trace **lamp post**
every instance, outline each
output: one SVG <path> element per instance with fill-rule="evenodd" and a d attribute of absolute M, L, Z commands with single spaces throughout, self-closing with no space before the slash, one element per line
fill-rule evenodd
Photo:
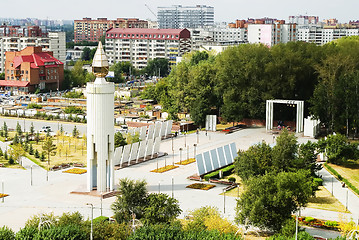
<path fill-rule="evenodd" d="M 30 173 L 30 179 L 31 187 L 33 184 L 32 171 L 33 167 L 31 164 Z"/>
<path fill-rule="evenodd" d="M 224 215 L 225 213 L 225 190 L 223 187 L 223 202 L 224 206 L 223 204 L 224 211 Z"/>
<path fill-rule="evenodd" d="M 171 187 L 172 193 L 172 198 L 174 198 L 174 178 L 172 175 L 171 183 L 172 189 Z"/>
<path fill-rule="evenodd" d="M 101 197 L 100 195 L 101 199 L 100 199 L 101 201 L 100 204 L 101 202 L 100 207 L 100 213 L 102 217 L 103 215 L 103 210 L 102 212 L 103 208 L 103 194 L 101 191 Z"/>
<path fill-rule="evenodd" d="M 160 195 L 160 180 L 158 183 L 158 192 Z"/>
<path fill-rule="evenodd" d="M 4 203 L 5 194 L 4 189 L 4 182 L 2 179 L 2 192 L 3 196 L 2 199 L 2 203 Z"/>
<path fill-rule="evenodd" d="M 172 144 L 172 151 L 174 151 L 174 146 L 173 137 L 173 133 L 171 138 Z"/>
<path fill-rule="evenodd" d="M 193 156 L 194 160 L 196 155 L 196 150 L 197 144 L 194 144 L 194 158 Z"/>
<path fill-rule="evenodd" d="M 172 164 L 174 167 L 174 150 L 171 152 L 173 152 L 172 157 Z"/>
<path fill-rule="evenodd" d="M 189 158 L 189 145 L 187 145 L 187 161 Z"/>
<path fill-rule="evenodd" d="M 181 166 L 182 154 L 182 148 L 179 149 L 180 153 L 180 164 Z"/>
<path fill-rule="evenodd" d="M 93 240 L 93 204 L 91 203 L 86 203 L 86 205 L 91 206 L 91 229 L 90 236 L 90 240 Z"/>
<path fill-rule="evenodd" d="M 348 211 L 348 191 L 349 191 L 347 186 L 346 199 L 346 211 Z"/>

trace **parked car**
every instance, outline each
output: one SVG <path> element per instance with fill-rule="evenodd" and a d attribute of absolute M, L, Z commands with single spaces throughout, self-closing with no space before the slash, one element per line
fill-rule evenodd
<path fill-rule="evenodd" d="M 40 131 L 41 132 L 47 133 L 48 132 L 52 132 L 52 130 L 50 126 L 43 126 Z"/>

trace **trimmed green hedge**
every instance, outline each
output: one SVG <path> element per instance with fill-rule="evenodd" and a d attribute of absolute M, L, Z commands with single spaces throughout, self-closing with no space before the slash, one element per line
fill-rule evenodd
<path fill-rule="evenodd" d="M 359 195 L 359 189 L 358 189 L 351 183 L 346 179 L 344 178 L 335 170 L 326 163 L 324 163 L 324 165 L 327 169 L 328 170 L 335 176 L 339 179 L 338 180 L 342 181 L 357 194 Z"/>
<path fill-rule="evenodd" d="M 213 172 L 208 174 L 204 175 L 204 179 L 207 181 L 211 178 L 219 177 L 219 171 L 222 171 L 223 175 L 223 176 L 230 175 L 233 171 L 234 167 L 233 163 L 232 165 L 230 165 L 226 167 Z"/>

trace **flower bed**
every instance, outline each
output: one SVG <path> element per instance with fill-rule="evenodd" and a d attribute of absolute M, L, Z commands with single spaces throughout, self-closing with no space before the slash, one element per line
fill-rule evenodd
<path fill-rule="evenodd" d="M 303 224 L 309 226 L 313 227 L 326 229 L 331 230 L 339 231 L 339 226 L 338 222 L 334 221 L 327 221 L 318 219 L 311 217 L 298 217 L 298 221 Z"/>
<path fill-rule="evenodd" d="M 185 187 L 187 188 L 197 189 L 204 190 L 208 190 L 216 186 L 211 184 L 197 183 L 192 184 Z"/>
<path fill-rule="evenodd" d="M 75 168 L 71 168 L 73 169 L 70 169 L 62 172 L 65 173 L 79 174 L 83 174 L 87 172 L 87 170 L 85 169 Z"/>
<path fill-rule="evenodd" d="M 189 159 L 179 162 L 178 162 L 174 164 L 183 165 L 187 165 L 196 161 L 195 158 L 189 158 Z"/>
<path fill-rule="evenodd" d="M 0 193 L 0 198 L 3 198 L 9 196 L 8 194 L 4 194 Z"/>
<path fill-rule="evenodd" d="M 150 172 L 162 173 L 173 169 L 178 168 L 178 166 L 170 165 L 166 165 L 168 166 L 152 170 Z"/>

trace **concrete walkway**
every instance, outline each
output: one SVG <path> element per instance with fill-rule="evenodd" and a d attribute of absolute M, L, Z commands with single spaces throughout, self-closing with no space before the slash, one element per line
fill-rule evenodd
<path fill-rule="evenodd" d="M 323 167 L 319 172 L 319 175 L 322 175 L 323 181 L 323 185 L 328 191 L 332 193 L 334 197 L 346 207 L 346 208 L 352 213 L 348 215 L 349 219 L 352 218 L 355 222 L 359 223 L 359 197 L 347 187 L 342 187 L 342 183 L 339 181 L 333 176 Z"/>

